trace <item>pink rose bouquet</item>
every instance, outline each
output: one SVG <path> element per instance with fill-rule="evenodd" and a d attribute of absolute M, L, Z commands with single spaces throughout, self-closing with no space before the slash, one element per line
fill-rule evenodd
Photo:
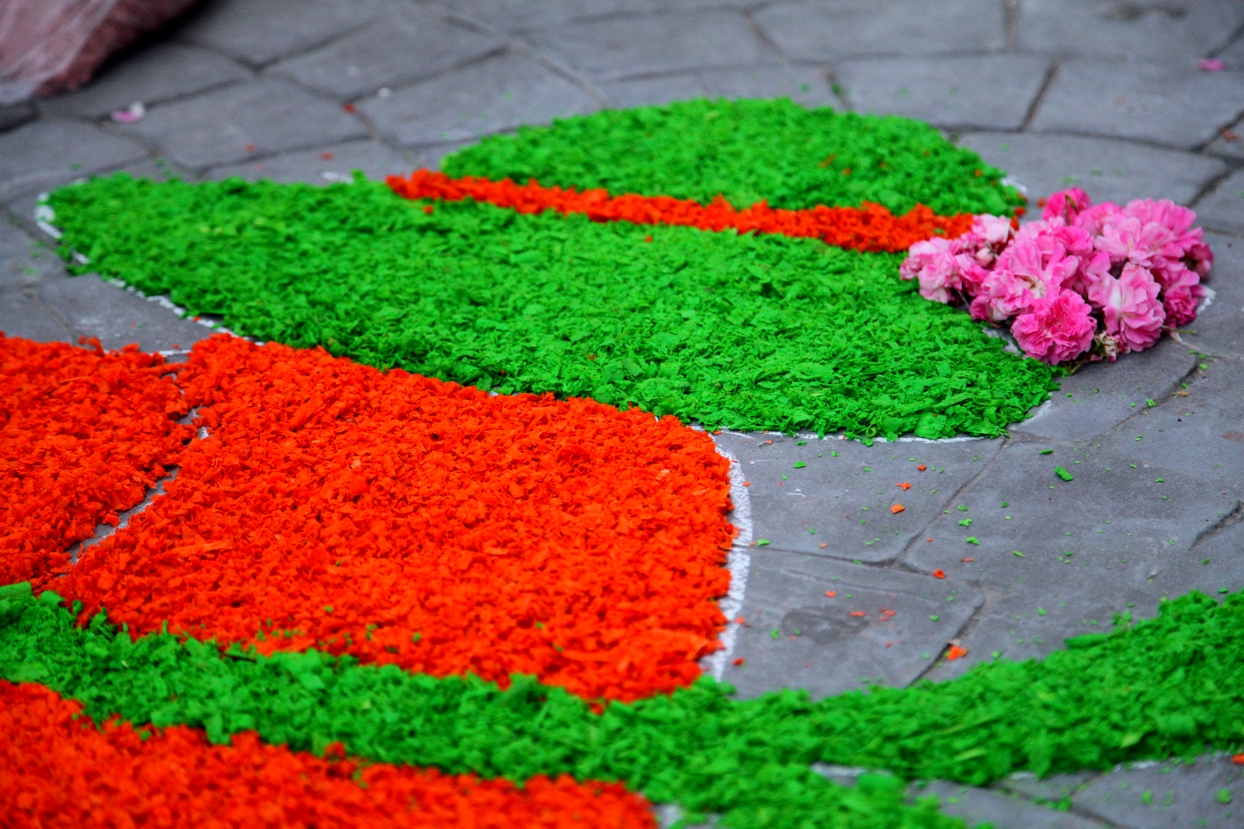
<path fill-rule="evenodd" d="M 1041 219 L 1017 230 L 1007 218 L 986 215 L 976 216 L 970 231 L 955 239 L 935 238 L 913 245 L 900 268 L 901 278 L 918 280 L 920 294 L 929 300 L 967 307 L 974 318 L 996 325 L 1009 323 L 1013 337 L 1026 354 L 1051 364 L 1106 359 L 1152 346 L 1163 332 L 1192 321 L 1204 291 L 1199 281 L 1209 273 L 1214 259 L 1199 227 L 1193 227 L 1195 212 L 1166 200 L 1135 200 L 1122 207 L 1112 203 L 1094 205 L 1082 190 L 1074 188 L 1053 194 L 1046 202 Z"/>

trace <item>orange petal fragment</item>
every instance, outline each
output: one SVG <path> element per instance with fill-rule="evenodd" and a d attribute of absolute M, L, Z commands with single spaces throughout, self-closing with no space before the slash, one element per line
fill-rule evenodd
<path fill-rule="evenodd" d="M 892 514 L 896 514 L 905 511 L 905 507 L 901 504 L 896 503 L 892 505 L 891 510 Z"/>

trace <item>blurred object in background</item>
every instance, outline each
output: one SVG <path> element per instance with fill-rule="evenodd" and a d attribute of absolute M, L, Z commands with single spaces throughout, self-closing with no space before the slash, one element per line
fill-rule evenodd
<path fill-rule="evenodd" d="M 111 55 L 167 24 L 200 0 L 0 0 L 0 105 L 15 103 L 36 95 L 49 95 L 74 89 L 89 80 Z"/>

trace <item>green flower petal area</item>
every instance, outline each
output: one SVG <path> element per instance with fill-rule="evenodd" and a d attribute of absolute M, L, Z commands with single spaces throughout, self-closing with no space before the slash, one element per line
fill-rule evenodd
<path fill-rule="evenodd" d="M 765 199 L 773 207 L 796 209 L 818 206 L 859 206 L 864 200 L 881 204 L 900 215 L 921 202 L 940 214 L 973 213 L 1009 214 L 1024 201 L 1014 188 L 1002 185 L 1003 171 L 985 164 L 976 153 L 950 144 L 930 125 L 898 117 L 876 117 L 801 107 L 785 99 L 724 101 L 695 100 L 662 107 L 614 110 L 556 121 L 551 126 L 521 127 L 516 135 L 490 137 L 443 160 L 442 169 L 451 176 L 476 176 L 578 188 L 604 188 L 614 194 L 667 195 L 706 203 L 720 195 L 740 209 Z"/>
<path fill-rule="evenodd" d="M 119 175 L 56 191 L 51 200 L 66 244 L 91 260 L 76 270 L 118 278 L 147 293 L 166 293 L 194 314 L 217 314 L 238 333 L 301 347 L 317 345 L 380 368 L 395 367 L 504 393 L 550 391 L 697 421 L 711 428 L 837 431 L 860 437 L 997 435 L 1046 399 L 1057 372 L 1011 353 L 962 312 L 925 300 L 896 274 L 900 256 L 843 251 L 812 240 L 594 222 L 582 216 L 526 215 L 474 202 L 412 203 L 366 181 L 323 188 L 267 183 L 155 183 Z"/>
<path fill-rule="evenodd" d="M 705 679 L 690 688 L 629 704 L 609 704 L 597 715 L 584 700 L 520 676 L 506 692 L 474 677 L 437 679 L 325 657 L 315 652 L 259 657 L 165 634 L 132 639 L 99 616 L 80 628 L 55 594 L 32 597 L 28 583 L 0 589 L 0 678 L 38 682 L 82 702 L 94 718 L 118 714 L 132 722 L 203 727 L 217 743 L 238 731 L 255 729 L 265 741 L 318 752 L 336 740 L 361 757 L 523 781 L 538 773 L 568 773 L 580 780 L 619 780 L 658 803 L 676 802 L 693 812 L 721 813 L 730 828 L 823 826 L 866 829 L 962 826 L 961 821 L 938 814 L 929 801 L 912 808 L 902 805 L 902 780 L 937 778 L 981 786 L 1018 770 L 1046 773 L 1107 768 L 1120 762 L 1239 748 L 1244 735 L 1244 593 L 1229 594 L 1221 605 L 1198 592 L 1161 605 L 1158 618 L 1075 640 L 1043 661 L 981 663 L 956 680 L 898 690 L 877 687 L 812 703 L 803 692 L 786 691 L 743 702 L 729 699 L 730 688 Z M 809 770 L 814 761 L 864 767 L 893 775 L 865 777 L 855 789 L 835 785 Z"/>

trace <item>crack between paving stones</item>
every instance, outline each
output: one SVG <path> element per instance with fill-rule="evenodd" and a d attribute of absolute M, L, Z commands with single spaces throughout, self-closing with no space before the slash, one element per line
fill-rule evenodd
<path fill-rule="evenodd" d="M 1004 10 L 1004 24 L 1005 52 L 1014 53 L 1017 49 L 1017 36 L 1019 17 L 1019 0 L 1003 0 Z"/>
<path fill-rule="evenodd" d="M 366 28 L 379 20 L 380 14 L 377 17 L 335 33 L 298 50 L 278 56 L 266 61 L 256 63 L 244 58 L 234 56 L 211 47 L 195 43 L 194 45 L 214 51 L 257 72 L 260 72 L 282 61 L 298 57 L 333 44 L 350 36 Z"/>
<path fill-rule="evenodd" d="M 1240 39 L 1244 37 L 1244 23 L 1240 23 L 1229 37 L 1224 40 L 1221 45 L 1210 51 L 1206 56 L 1210 58 L 1215 58 L 1224 52 L 1233 45 Z"/>
<path fill-rule="evenodd" d="M 913 550 L 922 537 L 926 537 L 932 526 L 941 516 L 937 514 L 925 524 L 921 528 L 903 548 L 893 561 L 894 568 L 906 572 L 924 575 L 924 571 L 919 570 L 905 560 L 906 556 Z M 1013 442 L 1019 442 L 1008 435 L 1004 443 L 995 454 L 979 471 L 952 493 L 951 497 L 945 502 L 949 504 L 959 500 L 963 493 L 973 485 L 982 476 L 987 473 Z"/>
<path fill-rule="evenodd" d="M 376 91 L 383 87 L 393 92 L 422 83 L 439 80 L 445 76 L 468 68 L 503 54 L 511 47 L 505 43 L 498 43 L 495 47 L 485 52 L 457 61 L 431 73 L 412 77 L 407 79 L 384 84 L 371 92 L 364 92 L 352 97 L 336 102 L 354 104 L 368 101 L 377 97 Z M 331 95 L 331 93 L 311 87 L 302 87 L 308 91 L 323 95 Z M 449 20 L 451 24 L 470 31 L 474 31 L 457 20 Z M 284 76 L 272 76 L 298 84 L 295 79 Z M 362 113 L 353 113 L 361 117 Z"/>
<path fill-rule="evenodd" d="M 790 58 L 776 41 L 772 39 L 764 29 L 754 20 L 751 10 L 739 10 L 739 14 L 743 17 L 750 29 L 763 46 L 786 64 L 790 64 Z"/>
<path fill-rule="evenodd" d="M 1035 118 L 1060 68 L 1060 63 L 1056 60 L 1047 71 L 1041 86 L 1026 112 L 1025 117 L 1018 132 L 1027 132 Z"/>
<path fill-rule="evenodd" d="M 546 54 L 524 34 L 507 32 L 449 9 L 443 11 L 447 20 L 462 27 L 501 41 L 506 51 L 512 51 L 518 54 L 524 54 L 554 73 L 578 87 L 592 98 L 601 107 L 607 106 L 607 99 L 591 80 Z"/>
<path fill-rule="evenodd" d="M 1189 384 L 1193 381 L 1195 376 L 1200 370 L 1198 364 L 1194 364 L 1190 370 L 1156 393 L 1155 398 L 1163 400 L 1154 410 L 1170 405 L 1174 398 L 1176 390 L 1185 384 Z M 1150 410 L 1148 407 L 1138 409 L 1113 425 L 1109 431 L 1116 431 L 1143 416 L 1147 416 Z M 1106 437 L 1108 432 L 1102 431 L 1097 437 Z"/>
<path fill-rule="evenodd" d="M 1244 520 L 1244 502 L 1237 501 L 1235 507 L 1216 522 L 1198 532 L 1189 548 L 1190 552 L 1194 550 L 1203 542 L 1208 540 Z"/>
<path fill-rule="evenodd" d="M 171 465 L 152 485 L 145 490 L 143 497 L 137 504 L 118 513 L 118 523 L 114 526 L 105 522 L 97 523 L 92 536 L 70 546 L 66 551 L 73 565 L 77 564 L 83 552 L 97 545 L 127 527 L 134 516 L 146 511 L 156 498 L 165 495 L 164 484 L 177 478 L 180 471 L 180 465 Z M 200 410 L 196 406 L 176 422 L 183 425 L 192 423 Z M 199 426 L 192 441 L 202 440 L 209 436 L 206 428 Z"/>
<path fill-rule="evenodd" d="M 1198 202 L 1209 195 L 1218 188 L 1221 184 L 1233 174 L 1244 168 L 1235 167 L 1228 165 L 1222 172 L 1210 178 L 1201 187 L 1189 202 L 1189 205 L 1195 208 Z M 1240 231 L 1236 230 L 1229 235 L 1239 235 Z M 1218 159 L 1216 156 L 1212 156 L 1205 155 L 1202 157 Z M 1213 139 L 1206 144 L 1212 143 Z"/>

